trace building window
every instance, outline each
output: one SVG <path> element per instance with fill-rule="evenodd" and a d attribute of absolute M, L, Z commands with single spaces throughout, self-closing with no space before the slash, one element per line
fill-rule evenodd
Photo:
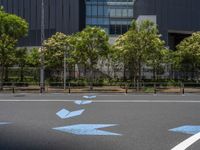
<path fill-rule="evenodd" d="M 128 29 L 133 18 L 133 10 L 134 0 L 86 0 L 86 24 L 89 25 L 94 26 L 99 26 L 105 29 L 105 31 L 109 34 L 117 35 L 125 33 Z"/>

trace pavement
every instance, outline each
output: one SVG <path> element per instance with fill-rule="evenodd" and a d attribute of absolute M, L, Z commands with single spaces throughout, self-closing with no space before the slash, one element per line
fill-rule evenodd
<path fill-rule="evenodd" d="M 25 94 L 0 94 L 0 149 L 3 150 L 185 150 L 200 150 L 200 136 L 196 134 L 188 134 L 184 131 L 174 132 L 169 130 L 186 125 L 191 126 L 200 126 L 200 95 L 147 95 L 103 94 L 46 94 L 42 95 L 38 94 Z M 85 95 L 95 95 L 96 97 L 91 100 L 82 98 Z M 108 125 L 108 127 L 97 128 L 101 125 Z M 56 130 L 60 127 L 67 127 L 62 130 Z M 196 132 L 200 131 L 196 128 L 192 128 Z M 90 129 L 92 127 L 97 129 Z"/>

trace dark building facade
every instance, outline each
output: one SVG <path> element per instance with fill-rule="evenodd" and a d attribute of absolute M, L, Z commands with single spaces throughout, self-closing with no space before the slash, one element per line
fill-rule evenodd
<path fill-rule="evenodd" d="M 155 16 L 156 18 L 156 22 L 158 26 L 159 30 L 162 35 L 162 37 L 166 42 L 166 44 L 171 47 L 169 48 L 175 49 L 175 45 L 176 45 L 184 38 L 190 35 L 192 32 L 200 30 L 200 10 L 199 12 L 200 5 L 200 1 L 198 0 L 136 0 L 134 7 L 134 14 L 135 18 L 137 18 L 141 16 L 151 16 L 149 17 Z"/>
<path fill-rule="evenodd" d="M 44 0 L 45 4 L 45 38 L 49 37 L 56 32 L 62 32 L 66 34 L 71 34 L 77 32 L 81 30 L 85 27 L 85 4 L 84 0 Z M 0 0 L 0 5 L 2 5 L 6 11 L 6 12 L 15 14 L 25 19 L 29 24 L 29 35 L 25 38 L 20 40 L 19 45 L 20 46 L 37 46 L 41 45 L 41 0 Z"/>
<path fill-rule="evenodd" d="M 190 35 L 192 32 L 200 30 L 200 10 L 199 12 L 200 0 L 45 0 L 45 37 L 47 38 L 56 32 L 62 32 L 66 34 L 71 34 L 80 31 L 87 25 L 95 25 L 103 27 L 109 35 L 117 35 L 126 32 L 133 18 L 152 18 L 157 23 L 159 30 L 162 35 L 162 38 L 166 41 L 166 45 L 170 46 L 170 48 L 175 49 L 175 45 L 176 45 L 184 38 Z M 0 5 L 2 5 L 7 12 L 15 14 L 25 19 L 29 22 L 29 35 L 25 38 L 20 41 L 19 46 L 37 46 L 41 45 L 41 0 L 0 0 Z"/>

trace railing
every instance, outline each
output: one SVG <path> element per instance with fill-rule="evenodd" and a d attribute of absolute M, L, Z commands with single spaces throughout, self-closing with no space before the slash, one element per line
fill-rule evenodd
<path fill-rule="evenodd" d="M 188 93 L 200 93 L 200 83 L 188 82 L 166 83 L 168 82 L 139 82 L 135 83 L 125 82 L 119 82 L 103 84 L 104 83 L 95 83 L 94 81 L 92 88 L 91 88 L 89 83 L 78 83 L 68 82 L 67 81 L 66 86 L 65 90 L 64 87 L 63 82 L 47 82 L 49 83 L 45 83 L 45 93 L 98 93 L 149 93 L 156 94 L 160 93 L 164 94 L 165 93 L 183 94 Z M 4 82 L 2 88 L 0 91 L 0 93 L 40 93 L 40 84 L 38 83 L 26 82 Z"/>

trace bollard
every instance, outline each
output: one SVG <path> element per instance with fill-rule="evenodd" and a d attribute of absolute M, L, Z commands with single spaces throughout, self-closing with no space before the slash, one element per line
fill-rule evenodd
<path fill-rule="evenodd" d="M 40 83 L 40 94 L 43 94 L 45 91 L 45 83 Z"/>
<path fill-rule="evenodd" d="M 70 95 L 71 91 L 71 87 L 70 83 L 68 85 L 68 89 L 70 91 L 68 91 Z"/>
<path fill-rule="evenodd" d="M 14 95 L 15 91 L 14 82 L 13 84 L 12 82 L 12 92 Z"/>
<path fill-rule="evenodd" d="M 137 92 L 139 92 L 139 81 L 137 79 Z"/>
<path fill-rule="evenodd" d="M 185 92 L 184 83 L 183 85 L 182 83 L 182 93 L 184 96 Z"/>
<path fill-rule="evenodd" d="M 40 94 L 44 93 L 43 92 L 43 88 L 41 84 L 42 83 L 39 84 L 40 88 Z"/>
<path fill-rule="evenodd" d="M 48 94 L 49 91 L 49 83 L 47 81 L 46 86 L 46 90 Z"/>
<path fill-rule="evenodd" d="M 154 82 L 154 93 L 156 96 L 157 93 L 156 84 Z"/>
<path fill-rule="evenodd" d="M 125 88 L 125 92 L 127 95 L 128 91 L 128 85 L 126 83 Z"/>

